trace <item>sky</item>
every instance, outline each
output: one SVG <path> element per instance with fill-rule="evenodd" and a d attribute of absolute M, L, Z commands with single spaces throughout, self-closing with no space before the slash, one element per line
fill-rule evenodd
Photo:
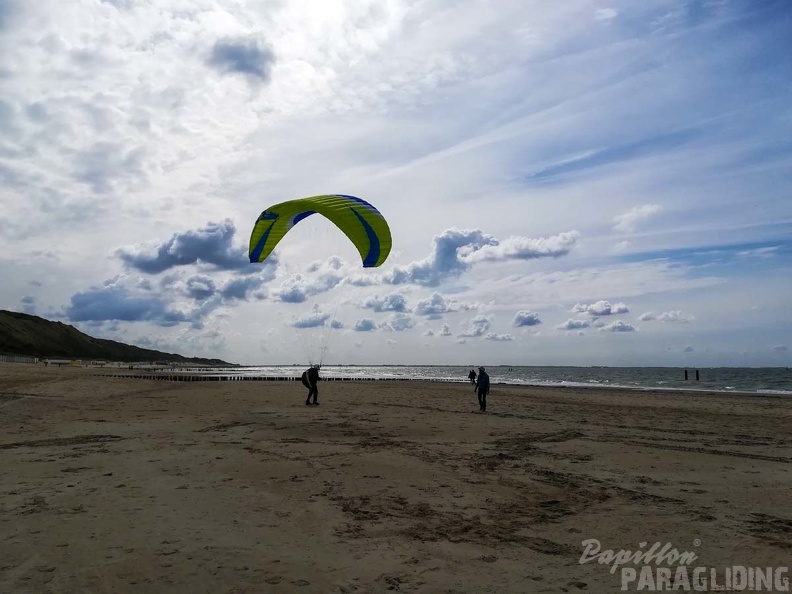
<path fill-rule="evenodd" d="M 90 335 L 159 350 L 244 364 L 389 364 L 687 366 L 791 366 L 792 350 L 792 2 L 787 0 L 501 1 L 386 0 L 0 0 L 0 308 L 62 321 Z M 363 269 L 359 253 L 340 230 L 318 214 L 298 223 L 263 263 L 249 263 L 248 244 L 254 223 L 264 208 L 286 200 L 327 193 L 353 194 L 373 204 L 388 221 L 394 246 L 383 266 Z"/>

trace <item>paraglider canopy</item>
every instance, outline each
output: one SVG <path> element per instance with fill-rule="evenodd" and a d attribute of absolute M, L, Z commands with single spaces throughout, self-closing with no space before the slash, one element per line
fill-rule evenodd
<path fill-rule="evenodd" d="M 388 258 L 391 247 L 391 236 L 388 224 L 379 211 L 369 203 L 357 197 L 341 194 L 333 194 L 310 197 L 283 202 L 272 206 L 263 211 L 256 222 L 251 235 L 249 249 L 250 262 L 264 262 L 287 232 L 300 221 L 315 213 L 321 214 L 331 221 L 349 238 L 359 251 L 364 267 L 378 267 Z"/>

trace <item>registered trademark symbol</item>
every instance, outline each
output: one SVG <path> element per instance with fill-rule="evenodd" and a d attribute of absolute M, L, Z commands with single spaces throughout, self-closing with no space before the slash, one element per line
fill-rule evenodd
<path fill-rule="evenodd" d="M 696 548 L 697 547 L 701 545 L 701 543 L 700 539 L 696 538 L 695 540 L 694 538 L 693 544 Z"/>

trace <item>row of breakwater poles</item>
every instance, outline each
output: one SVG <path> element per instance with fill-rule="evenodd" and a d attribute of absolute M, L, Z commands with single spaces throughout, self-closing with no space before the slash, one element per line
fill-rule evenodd
<path fill-rule="evenodd" d="M 700 381 L 700 376 L 699 371 L 700 370 L 696 369 L 691 371 L 695 371 L 695 379 L 696 381 Z M 684 373 L 684 379 L 687 381 L 689 378 L 689 370 L 685 368 Z"/>
<path fill-rule="evenodd" d="M 291 376 L 260 376 L 218 375 L 172 374 L 163 373 L 141 374 L 125 374 L 94 374 L 99 377 L 105 377 L 167 381 L 189 382 L 206 381 L 283 381 L 300 382 L 302 378 Z M 398 377 L 374 378 L 370 377 L 322 377 L 321 382 L 334 381 L 421 381 L 427 378 Z M 450 382 L 460 382 L 460 380 L 445 379 L 431 380 L 431 381 Z"/>

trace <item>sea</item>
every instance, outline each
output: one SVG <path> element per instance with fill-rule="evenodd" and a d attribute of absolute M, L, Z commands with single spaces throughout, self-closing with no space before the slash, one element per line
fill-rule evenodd
<path fill-rule="evenodd" d="M 486 368 L 492 384 L 537 386 L 601 387 L 635 389 L 735 392 L 747 393 L 792 395 L 792 368 L 783 367 L 765 368 L 747 368 L 725 367 L 715 368 L 627 367 L 494 366 Z M 425 380 L 455 382 L 468 382 L 470 367 L 454 366 L 421 366 L 399 365 L 366 366 L 346 365 L 324 365 L 321 370 L 321 377 L 339 379 L 380 379 Z M 231 375 L 282 378 L 290 377 L 299 378 L 306 366 L 289 365 L 191 369 L 186 371 L 227 376 Z"/>

